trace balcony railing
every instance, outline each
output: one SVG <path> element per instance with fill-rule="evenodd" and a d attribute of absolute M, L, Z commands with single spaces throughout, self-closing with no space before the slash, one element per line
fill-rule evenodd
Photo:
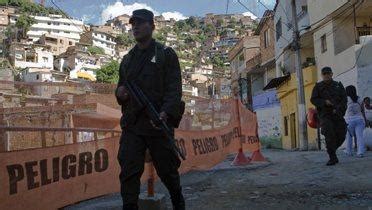
<path fill-rule="evenodd" d="M 360 37 L 364 36 L 368 36 L 372 35 L 372 27 L 364 26 L 362 27 L 357 27 L 358 40 L 357 38 L 358 41 Z"/>

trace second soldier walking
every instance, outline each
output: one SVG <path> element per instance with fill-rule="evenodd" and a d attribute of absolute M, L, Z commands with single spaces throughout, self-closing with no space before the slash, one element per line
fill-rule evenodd
<path fill-rule="evenodd" d="M 347 107 L 347 98 L 344 86 L 341 82 L 337 82 L 333 80 L 333 73 L 331 67 L 325 67 L 321 70 L 323 81 L 316 84 L 313 90 L 311 98 L 311 103 L 315 105 L 317 109 L 320 120 L 321 133 L 325 136 L 327 151 L 329 158 L 327 165 L 336 165 L 339 161 L 336 154 L 336 150 L 342 145 L 345 140 L 346 135 L 347 131 L 347 126 L 344 117 Z"/>

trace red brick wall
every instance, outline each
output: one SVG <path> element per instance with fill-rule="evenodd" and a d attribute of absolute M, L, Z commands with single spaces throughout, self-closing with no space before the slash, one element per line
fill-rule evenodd
<path fill-rule="evenodd" d="M 263 63 L 275 57 L 275 46 L 274 27 L 274 22 L 273 18 L 268 18 L 266 22 L 263 26 L 260 35 L 260 43 L 261 55 L 262 61 Z M 269 30 L 269 46 L 266 48 L 265 49 L 264 32 L 267 30 Z"/>

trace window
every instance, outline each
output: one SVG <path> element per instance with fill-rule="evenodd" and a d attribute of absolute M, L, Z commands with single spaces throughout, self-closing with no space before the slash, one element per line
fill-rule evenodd
<path fill-rule="evenodd" d="M 69 45 L 72 45 L 72 41 L 69 41 Z"/>
<path fill-rule="evenodd" d="M 63 44 L 63 40 L 60 40 L 60 44 Z"/>
<path fill-rule="evenodd" d="M 284 135 L 287 136 L 288 136 L 289 133 L 288 128 L 288 117 L 284 117 Z"/>
<path fill-rule="evenodd" d="M 44 63 L 47 63 L 48 61 L 48 57 L 44 57 L 42 58 Z"/>
<path fill-rule="evenodd" d="M 281 35 L 282 37 L 282 23 L 280 18 L 276 24 L 276 40 L 278 41 L 280 37 Z"/>
<path fill-rule="evenodd" d="M 306 5 L 305 5 L 301 7 L 303 12 L 305 12 L 305 14 L 308 10 L 308 6 Z"/>
<path fill-rule="evenodd" d="M 267 48 L 270 44 L 269 30 L 268 28 L 265 32 L 264 30 L 264 48 Z"/>
<path fill-rule="evenodd" d="M 37 73 L 36 78 L 36 80 L 39 80 L 39 75 Z"/>
<path fill-rule="evenodd" d="M 323 53 L 327 51 L 327 43 L 326 34 L 324 34 L 321 38 L 321 52 Z"/>
<path fill-rule="evenodd" d="M 51 22 L 47 22 L 48 25 L 51 25 Z"/>
<path fill-rule="evenodd" d="M 293 25 L 291 24 L 293 23 L 287 23 L 286 26 L 287 26 L 287 30 L 290 31 L 291 30 Z"/>

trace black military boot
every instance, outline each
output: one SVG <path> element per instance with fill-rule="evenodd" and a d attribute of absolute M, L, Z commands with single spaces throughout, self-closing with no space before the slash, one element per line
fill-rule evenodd
<path fill-rule="evenodd" d="M 170 194 L 173 207 L 173 210 L 185 210 L 185 202 L 182 192 L 182 190 L 180 190 L 178 191 Z"/>
<path fill-rule="evenodd" d="M 326 165 L 328 166 L 332 166 L 337 164 L 337 161 L 335 160 L 329 160 Z"/>
<path fill-rule="evenodd" d="M 127 205 L 123 205 L 123 210 L 138 210 L 138 205 L 134 204 L 125 204 Z"/>
<path fill-rule="evenodd" d="M 336 151 L 330 150 L 328 150 L 329 157 L 330 159 L 327 163 L 327 164 L 325 165 L 330 166 L 337 164 L 339 161 L 335 152 Z"/>

